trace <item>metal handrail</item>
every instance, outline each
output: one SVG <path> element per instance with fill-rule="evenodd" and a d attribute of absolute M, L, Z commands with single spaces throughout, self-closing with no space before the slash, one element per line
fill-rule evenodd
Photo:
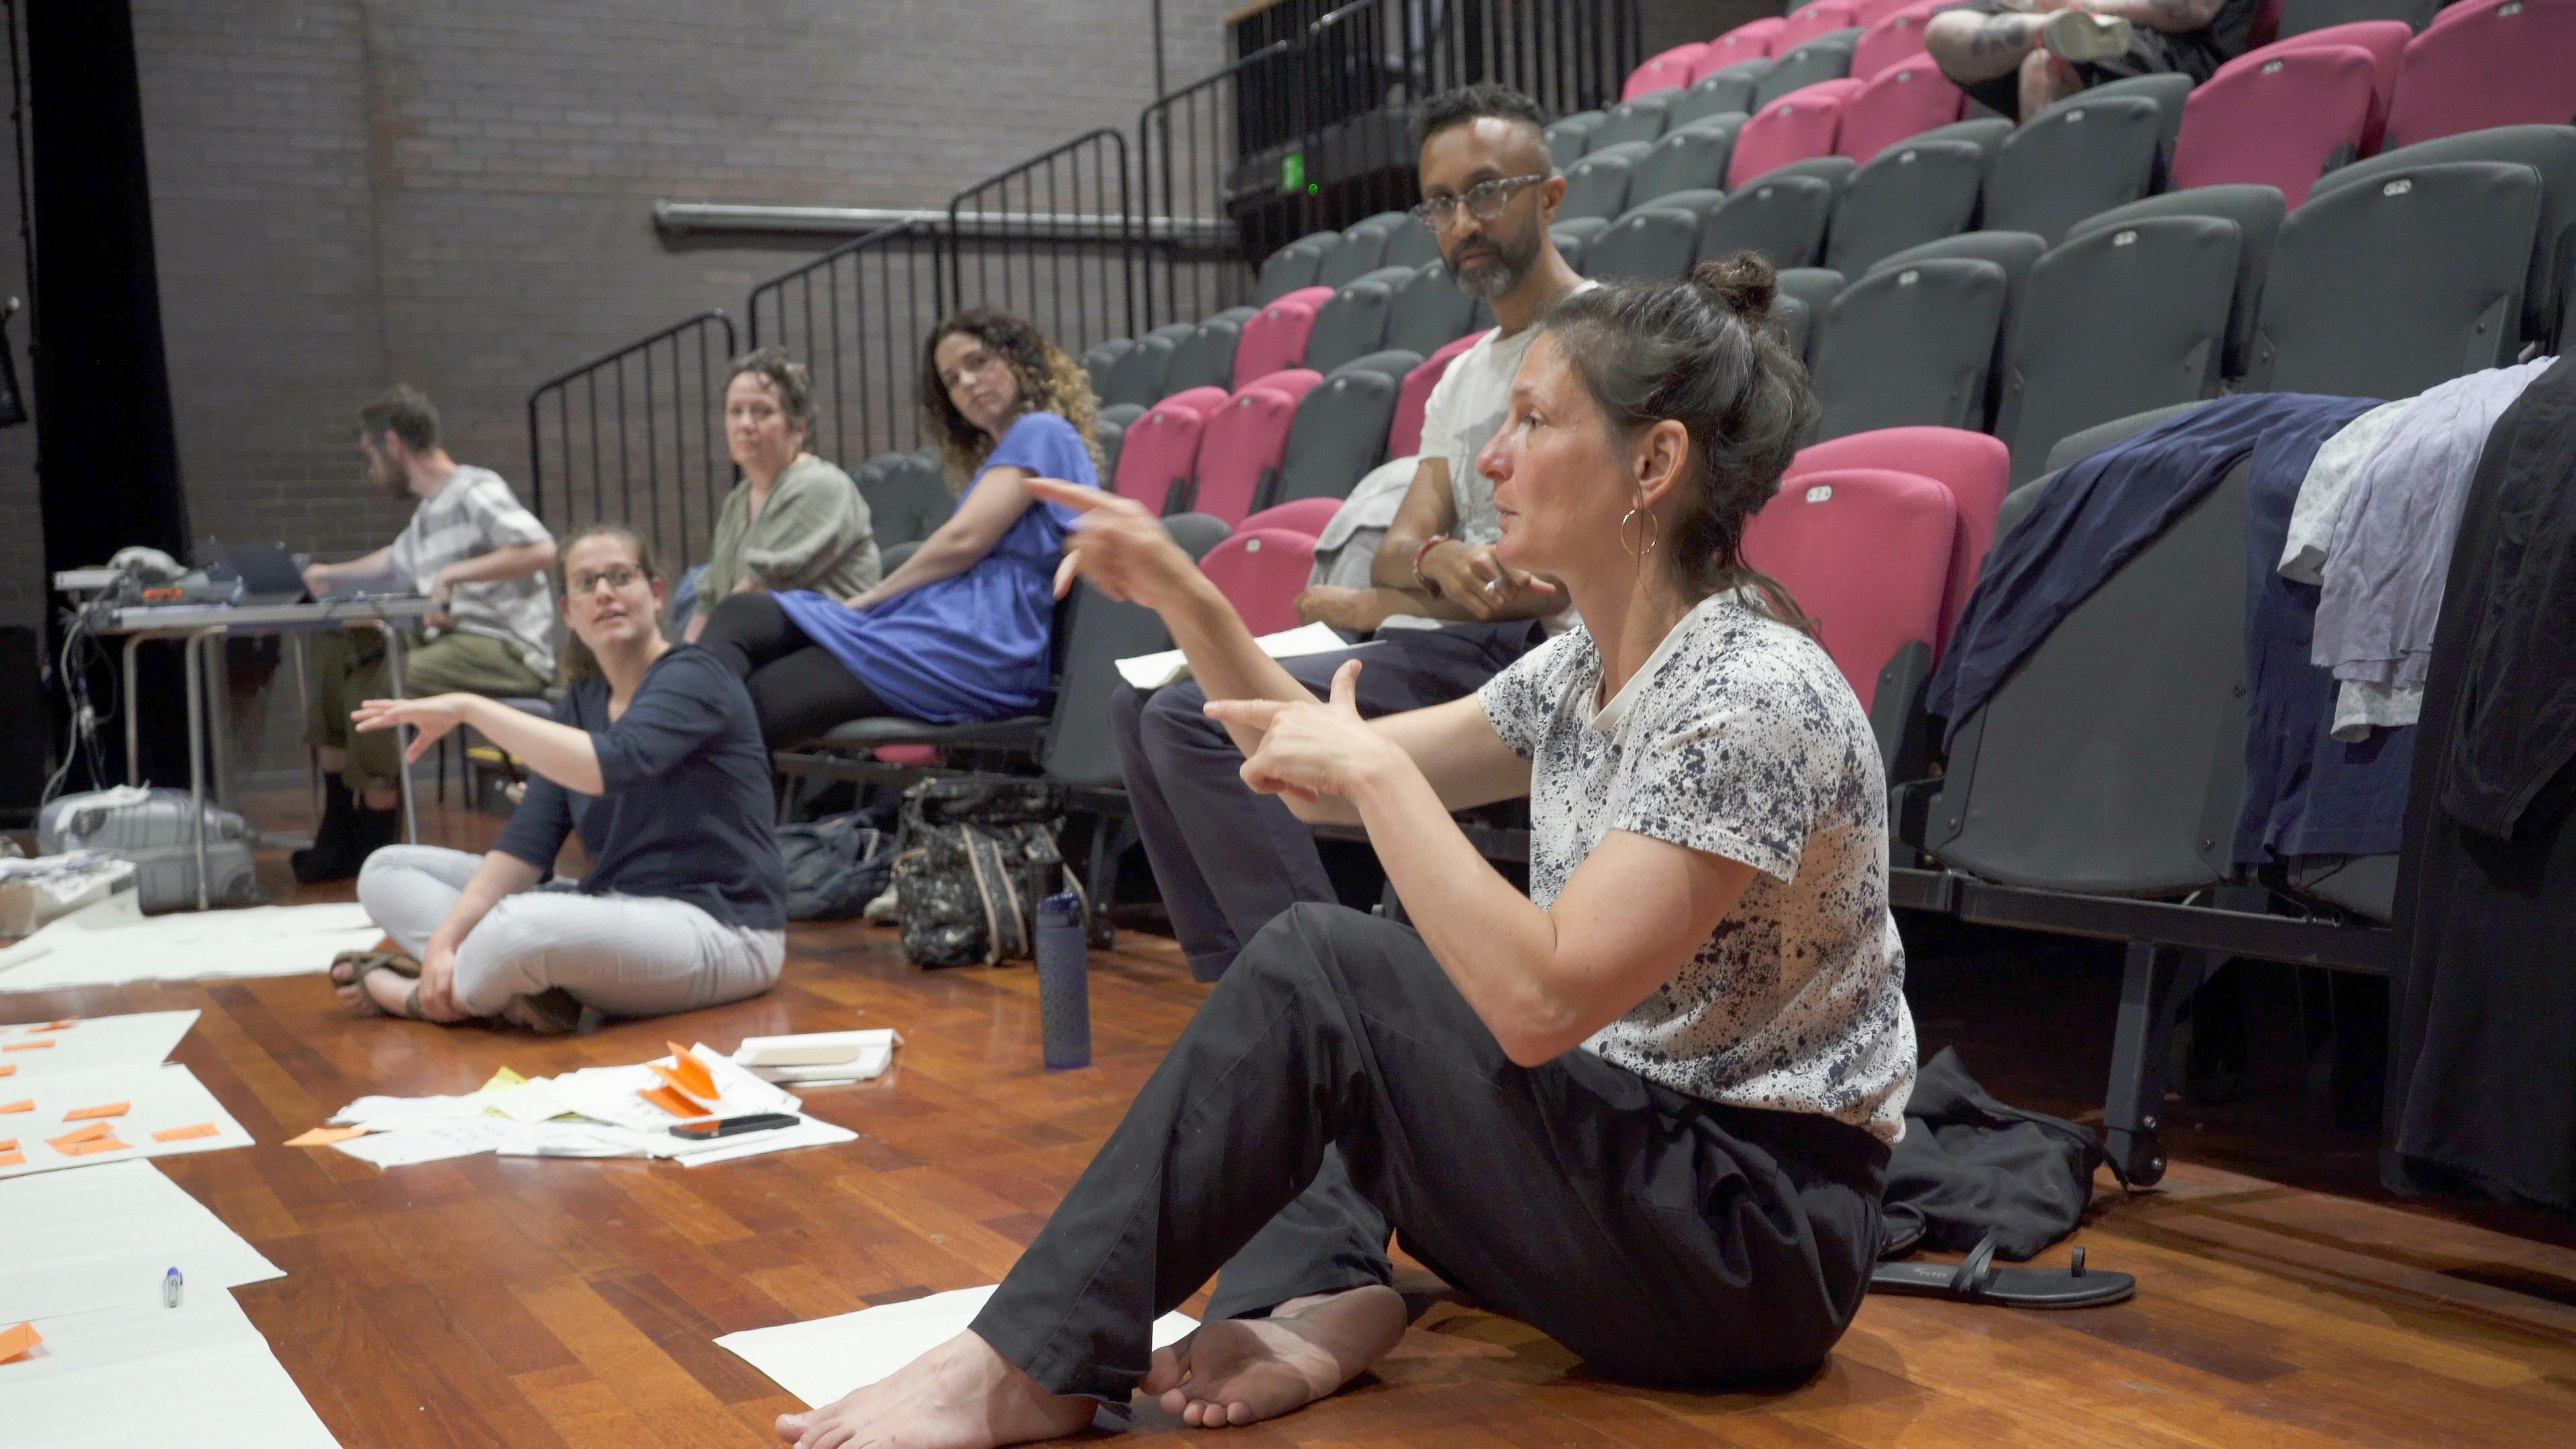
<path fill-rule="evenodd" d="M 722 309 L 711 307 L 544 380 L 531 390 L 526 404 L 530 454 L 529 505 L 542 518 L 545 504 L 545 480 L 541 444 L 541 406 L 548 392 L 557 396 L 559 422 L 569 439 L 569 385 L 586 377 L 594 379 L 602 369 L 618 369 L 622 412 L 623 362 L 642 354 L 649 368 L 651 349 L 665 342 L 675 343 L 684 334 L 713 324 L 722 330 L 724 358 L 734 355 L 737 339 L 731 317 Z M 596 456 L 598 431 L 594 415 L 592 434 Z"/>

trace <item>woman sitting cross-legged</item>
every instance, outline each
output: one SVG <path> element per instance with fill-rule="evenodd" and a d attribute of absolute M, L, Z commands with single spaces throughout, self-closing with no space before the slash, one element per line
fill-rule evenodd
<path fill-rule="evenodd" d="M 1782 1383 L 1814 1370 L 1854 1317 L 1880 1240 L 1880 1191 L 1916 1061 L 1899 938 L 1888 907 L 1883 768 L 1863 709 L 1783 594 L 1738 563 L 1743 524 L 1773 494 L 1815 403 L 1771 316 L 1771 268 L 1744 253 L 1676 283 L 1598 288 L 1557 304 L 1519 367 L 1503 423 L 1476 463 L 1495 482 L 1505 564 L 1562 580 L 1583 621 L 1459 701 L 1363 722 L 1352 704 L 1355 659 L 1319 702 L 1264 656 L 1218 593 L 1134 503 L 1045 481 L 1033 490 L 1083 507 L 1064 571 L 1161 612 L 1245 757 L 1244 778 L 1308 818 L 1363 824 L 1414 924 L 1308 904 L 1277 918 L 1246 947 L 970 1329 L 880 1383 L 777 1425 L 781 1439 L 811 1449 L 872 1442 L 965 1449 L 1064 1434 L 1139 1388 L 1194 1425 L 1240 1424 L 1298 1409 L 1367 1369 L 1406 1327 L 1385 1254 L 1390 1226 L 1411 1252 L 1487 1308 L 1536 1324 L 1613 1380 L 1689 1388 Z M 1450 812 L 1526 793 L 1532 804 L 1529 895 L 1478 856 Z M 1182 1344 L 1149 1355 L 1149 1327 L 1218 1272 L 1209 1320 Z"/>
<path fill-rule="evenodd" d="M 474 694 L 366 701 L 353 717 L 360 731 L 412 726 L 411 760 L 456 726 L 469 725 L 524 762 L 531 774 L 526 796 L 488 854 L 397 844 L 371 854 L 358 879 L 359 901 L 410 958 L 371 957 L 334 966 L 333 979 L 345 1001 L 439 1023 L 497 1016 L 535 1029 L 570 1030 L 585 1005 L 613 1015 L 659 1015 L 721 1004 L 761 993 L 776 981 L 784 957 L 785 871 L 775 842 L 769 765 L 743 684 L 706 650 L 667 642 L 657 623 L 666 583 L 637 535 L 605 524 L 575 534 L 558 556 L 571 688 L 548 721 Z M 591 868 L 578 886 L 547 879 L 559 850 L 577 827 Z"/>
<path fill-rule="evenodd" d="M 919 389 L 926 428 L 939 441 L 952 486 L 965 490 L 954 514 L 883 580 L 845 600 L 822 592 L 739 593 L 718 601 L 698 639 L 747 681 L 764 737 L 773 748 L 791 746 L 856 718 L 894 716 L 945 724 L 998 720 L 1034 710 L 1049 683 L 1054 602 L 1047 586 L 1071 512 L 1035 499 L 1025 486 L 1032 476 L 1097 480 L 1092 429 L 1096 401 L 1080 368 L 1024 319 L 990 309 L 970 309 L 943 322 L 926 344 Z"/>

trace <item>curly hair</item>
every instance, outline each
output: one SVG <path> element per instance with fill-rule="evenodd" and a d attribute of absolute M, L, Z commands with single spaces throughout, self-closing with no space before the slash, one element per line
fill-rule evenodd
<path fill-rule="evenodd" d="M 965 419 L 955 406 L 940 378 L 936 357 L 939 344 L 950 335 L 964 334 L 976 338 L 1005 361 L 1017 383 L 1023 411 L 1051 411 L 1075 427 L 1098 470 L 1106 474 L 1105 456 L 1097 437 L 1098 400 L 1082 367 L 1026 319 L 995 309 L 978 307 L 953 314 L 930 333 L 924 345 L 918 395 L 926 429 L 942 459 L 950 491 L 963 492 L 997 441 Z"/>
<path fill-rule="evenodd" d="M 1541 323 L 1557 336 L 1586 390 L 1623 436 L 1668 418 L 1685 424 L 1696 469 L 1695 487 L 1671 526 L 1666 561 L 1678 590 L 1696 600 L 1729 588 L 1750 586 L 1781 621 L 1816 632 L 1784 587 L 1752 570 L 1740 557 L 1744 526 L 1775 494 L 1802 435 L 1819 413 L 1804 365 L 1787 346 L 1784 328 L 1775 314 L 1776 276 L 1770 263 L 1756 252 L 1745 251 L 1697 265 L 1686 281 L 1615 284 L 1568 296 Z"/>
<path fill-rule="evenodd" d="M 810 429 L 813 419 L 811 374 L 804 364 L 793 360 L 783 347 L 771 345 L 754 349 L 729 360 L 726 381 L 728 391 L 734 379 L 746 374 L 758 377 L 771 388 L 787 421 L 797 428 Z"/>

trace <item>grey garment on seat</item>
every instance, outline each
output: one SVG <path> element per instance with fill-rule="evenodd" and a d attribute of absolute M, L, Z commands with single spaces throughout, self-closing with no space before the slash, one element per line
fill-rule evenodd
<path fill-rule="evenodd" d="M 2416 399 L 2356 470 L 2330 544 L 2313 632 L 2312 659 L 2341 682 L 2332 732 L 2346 742 L 2366 738 L 2371 728 L 2411 725 L 2417 718 L 2461 510 L 2491 429 L 2509 406 L 2557 359 L 2548 356 L 2526 364 L 2471 374 L 2429 390 Z"/>
<path fill-rule="evenodd" d="M 2386 398 L 2410 395 L 2465 373 L 2507 364 L 2516 356 L 2522 298 L 2542 200 L 2539 174 L 2527 165 L 2498 162 L 2445 162 L 2405 168 L 2356 183 L 2318 187 L 2284 224 L 2266 283 L 2248 389 Z"/>
<path fill-rule="evenodd" d="M 1985 394 L 2009 284 L 2003 268 L 1994 262 L 1969 258 L 1938 258 L 1910 264 L 1886 264 L 1844 289 L 1827 311 L 1812 345 L 1814 385 L 1821 409 L 1814 442 L 1894 426 L 1931 425 L 1980 430 L 1985 420 Z"/>
<path fill-rule="evenodd" d="M 1632 164 L 1628 201 L 1632 208 L 1676 192 L 1722 189 L 1737 132 L 1746 118 L 1742 114 L 1720 115 L 1673 129 L 1655 142 L 1644 157 Z"/>
<path fill-rule="evenodd" d="M 477 1017 L 495 1016 L 514 999 L 560 989 L 606 1014 L 656 1017 L 757 996 L 775 983 L 783 962 L 784 931 L 728 926 L 694 905 L 661 897 L 587 896 L 559 882 L 503 898 L 475 925 L 457 951 L 453 993 L 458 1007 Z M 390 845 L 371 853 L 361 871 L 356 891 L 370 918 L 415 960 L 425 956 L 429 940 L 484 860 L 482 855 L 430 846 Z"/>
<path fill-rule="evenodd" d="M 1862 32 L 1859 28 L 1847 28 L 1817 35 L 1772 60 L 1770 67 L 1756 80 L 1748 110 L 1756 112 L 1786 94 L 1818 82 L 1847 77 L 1855 47 Z"/>
<path fill-rule="evenodd" d="M 2049 251 L 2034 265 L 2008 350 L 1996 433 L 2012 450 L 2011 482 L 2018 484 L 2042 473 L 2047 452 L 2059 439 L 2082 428 L 2172 403 L 2216 396 L 2237 271 L 2239 241 L 2234 222 L 2212 217 L 2167 216 L 2084 233 Z"/>
<path fill-rule="evenodd" d="M 1664 91 L 1650 93 L 1612 106 L 1605 113 L 1603 122 L 1592 134 L 1587 154 L 1598 154 L 1605 149 L 1629 143 L 1653 143 L 1667 130 L 1669 106 L 1679 92 Z"/>
<path fill-rule="evenodd" d="M 1647 204 L 1630 211 L 1602 233 L 1587 255 L 1587 276 L 1600 281 L 1635 280 L 1669 281 L 1687 277 L 1695 258 L 1699 220 L 1690 211 Z"/>
<path fill-rule="evenodd" d="M 2125 226 L 2143 219 L 2172 216 L 2215 216 L 2235 223 L 2239 236 L 2238 265 L 2229 319 L 2223 372 L 2226 377 L 2242 377 L 2251 360 L 2253 338 L 2265 282 L 2286 210 L 2280 190 L 2267 185 L 2229 184 L 2196 187 L 2145 198 L 2084 219 L 2068 230 L 2069 242 L 2098 230 Z"/>
<path fill-rule="evenodd" d="M 2321 178 L 2310 197 L 2348 185 L 2365 184 L 2432 163 L 2458 161 L 2504 162 L 2530 166 L 2541 178 L 2540 222 L 2524 287 L 2523 340 L 2550 344 L 2563 353 L 2576 339 L 2576 124 L 2500 126 L 2424 141 L 2352 163 Z"/>
<path fill-rule="evenodd" d="M 1856 275 L 1898 250 L 1965 232 L 1975 215 L 1988 163 L 1988 151 L 1982 144 L 1963 138 L 1935 140 L 1920 136 L 1890 145 L 1857 169 L 1837 200 L 1823 263 L 1848 275 Z"/>
<path fill-rule="evenodd" d="M 2351 422 L 2319 448 L 2294 503 L 2278 571 L 2286 579 L 2321 586 L 2332 540 L 2346 503 L 2354 473 L 2417 400 L 2408 398 L 2385 403 Z"/>
<path fill-rule="evenodd" d="M 2051 105 L 2006 136 L 1998 148 L 1985 186 L 1985 229 L 2031 231 L 2052 245 L 2063 238 L 2077 221 L 2148 195 L 2154 186 L 2165 122 L 2163 108 L 2152 97 L 2137 95 L 2098 97 L 2087 91 Z"/>

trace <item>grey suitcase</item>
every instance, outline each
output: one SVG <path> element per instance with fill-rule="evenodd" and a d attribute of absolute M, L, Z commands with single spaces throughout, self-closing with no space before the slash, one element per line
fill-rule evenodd
<path fill-rule="evenodd" d="M 163 788 L 140 791 L 128 788 L 63 796 L 44 807 L 38 821 L 38 850 L 42 855 L 89 848 L 134 862 L 140 909 L 148 913 L 195 907 L 197 899 L 194 840 L 189 823 L 190 801 L 187 792 Z M 255 833 L 240 815 L 208 804 L 204 807 L 209 905 L 224 907 L 257 905 L 263 901 L 251 855 Z"/>

